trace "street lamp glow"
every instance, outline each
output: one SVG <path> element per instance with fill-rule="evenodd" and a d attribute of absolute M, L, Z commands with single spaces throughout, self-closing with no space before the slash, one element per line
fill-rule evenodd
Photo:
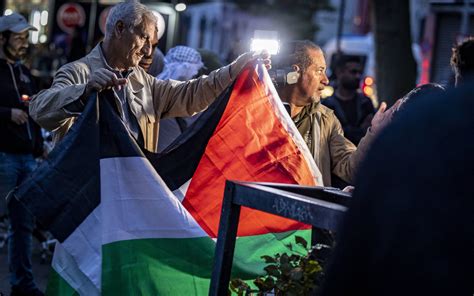
<path fill-rule="evenodd" d="M 256 39 L 252 39 L 250 47 L 251 51 L 260 51 L 265 49 L 272 55 L 278 54 L 280 45 L 278 40 L 270 39 L 258 39 L 254 38 Z"/>
<path fill-rule="evenodd" d="M 185 10 L 186 10 L 186 4 L 182 3 L 179 3 L 175 5 L 175 10 L 179 12 L 181 12 Z"/>

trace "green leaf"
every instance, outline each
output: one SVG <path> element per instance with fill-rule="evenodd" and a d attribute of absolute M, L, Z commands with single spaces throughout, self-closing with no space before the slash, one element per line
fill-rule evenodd
<path fill-rule="evenodd" d="M 269 265 L 264 268 L 264 269 L 267 273 L 268 275 L 277 277 L 281 274 L 276 265 Z"/>
<path fill-rule="evenodd" d="M 272 257 L 267 255 L 260 256 L 262 257 L 260 258 L 264 259 L 265 263 L 277 263 L 277 260 L 276 259 Z"/>
<path fill-rule="evenodd" d="M 290 278 L 295 281 L 300 281 L 303 277 L 304 274 L 302 269 L 298 267 L 298 268 L 293 269 L 290 274 Z"/>
<path fill-rule="evenodd" d="M 299 236 L 295 236 L 295 241 L 296 243 L 301 245 L 306 249 L 308 244 L 306 240 L 303 237 Z"/>
<path fill-rule="evenodd" d="M 258 277 L 252 282 L 260 289 L 258 290 L 263 290 L 265 287 L 265 283 L 262 277 Z"/>
<path fill-rule="evenodd" d="M 285 253 L 281 255 L 280 260 L 280 264 L 285 264 L 289 263 L 289 256 Z"/>

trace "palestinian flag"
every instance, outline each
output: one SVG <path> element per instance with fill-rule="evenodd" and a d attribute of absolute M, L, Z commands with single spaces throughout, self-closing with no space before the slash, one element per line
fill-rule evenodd
<path fill-rule="evenodd" d="M 109 99 L 91 99 L 83 113 L 67 135 L 30 179 L 21 186 L 15 195 L 34 213 L 40 223 L 51 231 L 59 242 L 56 246 L 52 266 L 54 270 L 47 291 L 48 295 L 204 295 L 208 293 L 220 212 L 225 180 L 260 181 L 311 185 L 322 184 L 320 175 L 303 140 L 280 101 L 262 65 L 251 65 L 241 73 L 236 81 L 192 126 L 161 154 L 154 154 L 141 150 L 116 114 Z M 294 243 L 294 234 L 310 238 L 310 227 L 301 223 L 249 209 L 242 209 L 232 276 L 250 280 L 263 272 L 264 263 L 260 256 L 288 251 L 287 243 Z"/>

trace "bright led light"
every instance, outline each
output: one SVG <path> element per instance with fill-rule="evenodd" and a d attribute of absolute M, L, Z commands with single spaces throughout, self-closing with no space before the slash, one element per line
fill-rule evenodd
<path fill-rule="evenodd" d="M 6 9 L 4 13 L 4 15 L 10 15 L 14 12 L 10 9 Z"/>
<path fill-rule="evenodd" d="M 186 4 L 182 3 L 178 3 L 177 5 L 176 3 L 175 10 L 179 12 L 186 10 Z"/>
<path fill-rule="evenodd" d="M 41 26 L 46 26 L 48 22 L 48 11 L 44 10 L 41 13 L 40 22 Z"/>
<path fill-rule="evenodd" d="M 279 51 L 280 45 L 278 40 L 268 39 L 252 39 L 250 47 L 251 52 L 252 51 L 260 51 L 265 49 L 272 55 L 276 55 Z"/>
<path fill-rule="evenodd" d="M 41 13 L 38 11 L 34 11 L 33 14 L 32 21 L 32 25 L 37 28 L 41 27 L 40 26 Z M 39 40 L 39 31 L 32 31 L 30 37 L 31 35 L 31 41 L 33 44 L 37 44 Z"/>

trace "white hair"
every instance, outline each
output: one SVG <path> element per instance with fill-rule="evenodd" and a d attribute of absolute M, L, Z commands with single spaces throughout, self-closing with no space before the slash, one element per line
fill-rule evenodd
<path fill-rule="evenodd" d="M 137 1 L 126 1 L 115 5 L 110 11 L 107 17 L 106 23 L 105 38 L 113 36 L 114 32 L 115 25 L 120 21 L 124 24 L 127 29 L 132 30 L 143 22 L 145 18 L 150 20 L 156 23 L 156 17 L 148 7 L 142 4 Z"/>

